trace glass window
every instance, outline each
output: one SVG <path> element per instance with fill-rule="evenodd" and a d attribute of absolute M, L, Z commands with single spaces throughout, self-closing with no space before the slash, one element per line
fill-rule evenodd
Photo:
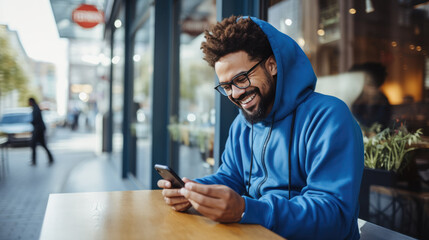
<path fill-rule="evenodd" d="M 113 44 L 112 59 L 111 59 L 113 71 L 112 72 L 112 100 L 113 122 L 113 157 L 115 161 L 115 165 L 118 169 L 122 169 L 121 159 L 122 161 L 123 139 L 122 127 L 123 119 L 124 79 L 124 43 L 124 8 L 121 8 L 118 18 L 114 21 L 115 32 L 114 30 Z"/>
<path fill-rule="evenodd" d="M 316 91 L 322 92 L 339 97 L 347 103 L 362 126 L 369 127 L 375 122 L 380 123 L 385 127 L 394 125 L 399 122 L 405 123 L 411 131 L 423 127 L 424 135 L 429 136 L 429 108 L 424 106 L 429 102 L 428 72 L 428 44 L 429 30 L 426 26 L 428 22 L 429 4 L 425 1 L 416 2 L 391 0 L 387 1 L 377 1 L 373 0 L 359 1 L 355 0 L 351 1 L 325 0 L 313 1 L 286 0 L 276 2 L 268 8 L 268 21 L 280 30 L 293 38 L 301 47 L 308 56 L 319 79 Z M 366 107 L 364 111 L 359 110 L 360 106 L 354 106 L 366 102 L 363 98 L 368 96 L 367 92 L 372 90 L 377 92 L 378 104 L 388 105 L 387 110 L 371 114 L 367 113 L 375 110 Z M 377 80 L 369 80 L 368 74 L 364 74 L 367 68 L 385 69 L 385 77 Z"/>
<path fill-rule="evenodd" d="M 142 183 L 144 188 L 149 189 L 150 187 L 152 166 L 151 166 L 152 124 L 152 95 L 151 91 L 152 87 L 153 71 L 154 30 L 154 10 L 152 5 L 145 15 L 148 16 L 142 26 L 142 27 L 137 30 L 135 37 L 135 43 L 133 60 L 134 64 L 134 93 L 133 97 L 134 103 L 135 117 L 132 121 L 132 128 L 135 129 L 135 135 L 137 142 L 136 155 L 137 167 L 136 178 Z"/>
<path fill-rule="evenodd" d="M 151 11 L 149 10 L 148 12 L 148 9 L 154 6 L 154 0 L 137 0 L 135 4 L 135 10 L 137 23 L 140 20 L 142 19 L 138 19 L 142 17 L 144 18 L 145 16 L 145 14 L 147 14 Z"/>
<path fill-rule="evenodd" d="M 268 21 L 281 31 L 289 35 L 299 44 L 310 60 L 318 78 L 316 91 L 336 96 L 347 104 L 367 137 L 377 134 L 383 138 L 377 146 L 366 145 L 365 151 L 370 153 L 370 149 L 382 149 L 394 140 L 396 145 L 383 152 L 382 158 L 398 153 L 399 145 L 404 146 L 408 138 L 398 136 L 399 132 L 404 135 L 403 125 L 413 134 L 418 128 L 423 131 L 422 141 L 415 143 L 406 150 L 411 152 L 407 157 L 397 157 L 407 166 L 400 172 L 372 170 L 366 162 L 362 184 L 366 193 L 364 198 L 360 199 L 360 214 L 365 213 L 364 219 L 417 238 L 425 238 L 424 212 L 423 195 L 429 192 L 427 173 L 429 164 L 428 150 L 429 122 L 429 63 L 428 59 L 429 21 L 429 1 L 381 0 L 286 0 L 282 1 L 272 1 L 268 9 Z"/>
<path fill-rule="evenodd" d="M 181 143 L 179 150 L 180 154 L 179 159 L 179 175 L 191 178 L 200 177 L 212 173 L 212 167 L 214 163 L 213 156 L 214 122 L 214 88 L 215 74 L 213 69 L 202 59 L 203 55 L 200 49 L 200 45 L 204 38 L 202 33 L 210 24 L 215 23 L 216 16 L 215 9 L 216 9 L 214 1 L 210 0 L 204 0 L 202 1 L 182 1 L 182 10 L 180 18 L 181 27 L 180 44 L 180 87 L 179 116 L 173 116 L 169 127 L 171 136 Z"/>
<path fill-rule="evenodd" d="M 111 50 L 109 41 L 104 41 L 99 55 L 100 63 L 97 67 L 97 74 L 101 80 L 96 83 L 94 90 L 98 93 L 97 100 L 97 109 L 100 114 L 107 114 L 109 105 L 109 92 L 110 84 L 109 80 L 110 78 L 111 56 Z"/>

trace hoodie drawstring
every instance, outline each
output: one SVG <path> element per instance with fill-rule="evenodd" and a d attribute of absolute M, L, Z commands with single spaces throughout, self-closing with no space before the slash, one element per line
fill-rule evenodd
<path fill-rule="evenodd" d="M 289 197 L 289 201 L 291 198 L 291 172 L 291 156 L 292 148 L 293 136 L 295 121 L 296 113 L 296 109 L 293 113 L 293 116 L 291 128 L 290 139 L 288 155 L 288 162 L 289 180 L 288 187 Z"/>
<path fill-rule="evenodd" d="M 251 134 L 251 161 L 250 168 L 249 177 L 247 185 L 247 190 L 246 195 L 250 197 L 250 192 L 249 194 L 250 189 L 251 183 L 250 184 L 251 179 L 253 164 L 253 140 L 254 142 L 253 135 L 253 123 L 252 121 Z"/>
<path fill-rule="evenodd" d="M 289 200 L 291 197 L 291 172 L 292 174 L 291 167 L 291 154 L 292 150 L 293 134 L 295 125 L 296 111 L 296 109 L 293 113 L 292 123 L 291 126 L 290 139 L 288 155 L 288 165 L 289 177 L 288 190 Z M 251 179 L 253 164 L 253 144 L 254 140 L 253 135 L 253 123 L 252 121 L 251 134 L 251 160 L 249 172 L 249 178 L 247 184 L 247 190 L 245 194 L 246 196 L 251 197 L 250 195 Z M 271 123 L 270 130 L 264 145 L 263 154 L 262 154 L 264 157 L 266 147 L 267 147 L 271 134 L 273 127 L 275 114 L 273 114 L 273 119 Z M 264 182 L 265 182 L 268 177 L 268 173 L 266 171 L 264 180 L 258 185 L 258 192 L 260 187 Z"/>

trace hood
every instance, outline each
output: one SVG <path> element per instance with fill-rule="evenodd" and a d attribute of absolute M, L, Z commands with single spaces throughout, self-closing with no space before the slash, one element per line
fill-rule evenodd
<path fill-rule="evenodd" d="M 291 38 L 285 34 L 279 31 L 270 24 L 254 17 L 250 17 L 262 30 L 266 35 L 269 41 L 277 63 L 277 77 L 275 101 L 272 110 L 267 117 L 265 121 L 271 122 L 272 117 L 275 112 L 275 121 L 280 120 L 284 118 L 294 111 L 297 106 L 310 94 L 314 91 L 317 79 L 314 73 L 311 63 L 305 54 L 296 42 Z"/>

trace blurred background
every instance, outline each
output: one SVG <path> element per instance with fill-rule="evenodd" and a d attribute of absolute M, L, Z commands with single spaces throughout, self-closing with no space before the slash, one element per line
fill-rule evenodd
<path fill-rule="evenodd" d="M 399 152 L 398 169 L 386 169 L 384 162 L 393 151 L 380 154 L 385 157 L 373 165 L 367 164 L 361 195 L 361 218 L 417 238 L 428 238 L 429 216 L 429 142 L 429 1 L 415 0 L 212 0 L 0 0 L 0 196 L 0 239 L 27 239 L 38 238 L 49 193 L 146 189 L 154 189 L 159 178 L 152 167 L 155 163 L 170 165 L 182 176 L 194 178 L 213 173 L 218 167 L 230 124 L 238 113 L 237 109 L 213 90 L 217 80 L 214 71 L 202 58 L 200 47 L 204 30 L 217 21 L 232 14 L 256 16 L 266 20 L 296 41 L 309 58 L 318 77 L 316 91 L 339 97 L 349 106 L 360 124 L 368 142 L 374 142 L 371 137 L 389 133 L 393 140 L 406 139 Z M 37 167 L 30 167 L 31 111 L 26 100 L 33 96 L 39 103 L 47 129 L 47 141 L 57 163 L 52 166 L 46 166 L 47 156 L 40 150 Z M 371 170 L 384 171 L 380 181 L 375 178 Z M 385 134 L 377 149 L 390 139 Z M 371 146 L 366 144 L 366 153 L 371 152 Z"/>

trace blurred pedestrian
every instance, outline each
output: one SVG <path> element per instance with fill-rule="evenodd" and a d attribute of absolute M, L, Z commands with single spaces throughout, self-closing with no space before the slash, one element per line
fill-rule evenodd
<path fill-rule="evenodd" d="M 73 131 L 77 129 L 78 128 L 79 120 L 79 116 L 81 112 L 77 107 L 75 107 L 72 112 L 72 123 L 71 128 Z"/>
<path fill-rule="evenodd" d="M 32 114 L 33 118 L 31 122 L 34 128 L 31 142 L 32 154 L 32 159 L 31 164 L 32 166 L 36 165 L 36 147 L 38 143 L 45 149 L 48 155 L 49 160 L 49 164 L 52 164 L 54 162 L 53 157 L 51 153 L 47 147 L 45 137 L 45 133 L 46 127 L 43 120 L 40 108 L 39 107 L 34 98 L 29 98 L 29 105 L 33 107 L 33 111 Z"/>

